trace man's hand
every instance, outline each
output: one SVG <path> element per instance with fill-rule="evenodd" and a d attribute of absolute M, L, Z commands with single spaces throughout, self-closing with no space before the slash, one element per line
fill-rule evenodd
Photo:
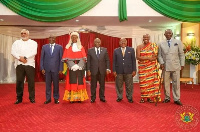
<path fill-rule="evenodd" d="M 74 71 L 75 71 L 79 69 L 79 66 L 76 64 L 74 65 L 70 68 Z"/>
<path fill-rule="evenodd" d="M 45 70 L 43 68 L 42 73 L 44 76 L 45 74 Z"/>
<path fill-rule="evenodd" d="M 27 60 L 23 57 L 25 56 L 20 56 L 20 57 L 19 61 L 25 63 L 23 64 L 27 63 Z"/>
<path fill-rule="evenodd" d="M 165 69 L 163 64 L 161 64 L 160 67 L 161 70 L 164 70 Z"/>
<path fill-rule="evenodd" d="M 62 74 L 62 71 L 59 71 L 59 74 Z"/>
<path fill-rule="evenodd" d="M 106 70 L 106 73 L 107 75 L 112 72 L 110 70 Z"/>
<path fill-rule="evenodd" d="M 91 73 L 89 69 L 87 72 L 88 77 L 89 76 L 91 76 Z"/>
<path fill-rule="evenodd" d="M 132 77 L 134 77 L 136 75 L 136 71 L 133 71 L 132 73 Z"/>
<path fill-rule="evenodd" d="M 117 75 L 117 73 L 115 72 L 113 72 L 114 77 L 118 76 Z"/>
<path fill-rule="evenodd" d="M 185 69 L 184 68 L 184 66 L 181 66 L 181 70 Z"/>

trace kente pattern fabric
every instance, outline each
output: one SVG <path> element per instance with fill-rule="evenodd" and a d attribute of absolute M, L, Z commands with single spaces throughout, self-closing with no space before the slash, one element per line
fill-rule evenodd
<path fill-rule="evenodd" d="M 158 67 L 157 63 L 158 65 L 157 59 L 156 61 L 145 60 L 139 61 L 138 62 L 139 77 L 141 93 L 141 98 L 153 98 L 159 96 L 160 96 L 159 87 L 159 82 Z M 152 55 L 157 55 L 158 51 L 158 46 L 154 43 L 150 43 L 141 49 L 140 54 L 141 57 L 152 57 Z"/>

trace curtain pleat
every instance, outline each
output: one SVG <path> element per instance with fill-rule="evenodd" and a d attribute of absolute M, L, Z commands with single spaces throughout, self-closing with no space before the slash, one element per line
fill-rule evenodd
<path fill-rule="evenodd" d="M 81 15 L 91 9 L 98 4 L 101 0 L 0 0 L 0 2 L 13 11 L 18 14 L 22 16 L 36 21 L 51 22 L 57 22 L 71 19 Z"/>
<path fill-rule="evenodd" d="M 198 0 L 143 0 L 144 2 L 156 11 L 165 16 L 170 18 L 185 22 L 200 22 L 200 1 Z"/>
<path fill-rule="evenodd" d="M 118 16 L 120 21 L 124 21 L 127 20 L 127 11 L 126 4 L 126 0 L 119 0 L 119 2 L 118 7 L 119 5 L 118 11 L 119 15 Z"/>

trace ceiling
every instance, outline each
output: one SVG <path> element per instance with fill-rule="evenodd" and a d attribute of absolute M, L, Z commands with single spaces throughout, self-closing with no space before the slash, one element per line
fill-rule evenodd
<path fill-rule="evenodd" d="M 167 28 L 173 28 L 177 25 L 181 23 L 181 22 L 162 16 L 156 17 L 128 17 L 128 21 L 126 21 L 120 22 L 118 18 L 119 17 L 114 17 L 92 16 L 80 16 L 70 20 L 61 22 L 40 22 L 31 20 L 18 15 L 0 15 L 0 20 L 3 19 L 3 21 L 0 21 L 0 34 L 3 34 L 12 36 L 19 37 L 19 32 L 20 32 L 22 28 L 27 28 L 32 36 L 32 38 L 46 38 L 50 35 L 48 34 L 62 35 L 66 34 L 72 31 L 83 29 L 87 29 L 90 30 L 111 36 L 118 37 L 131 37 L 136 35 L 140 35 L 145 33 L 157 31 L 162 31 Z M 80 20 L 78 21 L 75 20 Z"/>

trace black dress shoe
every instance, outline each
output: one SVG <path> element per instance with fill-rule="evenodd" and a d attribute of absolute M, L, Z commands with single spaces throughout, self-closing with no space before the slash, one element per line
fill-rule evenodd
<path fill-rule="evenodd" d="M 89 101 L 92 103 L 93 103 L 96 101 L 94 100 Z"/>
<path fill-rule="evenodd" d="M 51 100 L 48 100 L 43 103 L 46 104 L 47 104 L 51 102 Z"/>
<path fill-rule="evenodd" d="M 123 100 L 118 98 L 117 98 L 118 99 L 115 101 L 119 102 Z"/>
<path fill-rule="evenodd" d="M 179 105 L 183 105 L 180 101 L 179 99 L 178 101 L 174 101 L 175 104 Z"/>
<path fill-rule="evenodd" d="M 59 100 L 57 99 L 56 98 L 54 102 L 56 103 L 54 104 L 59 104 Z"/>
<path fill-rule="evenodd" d="M 168 99 L 166 99 L 162 102 L 165 103 L 169 103 L 171 101 Z"/>
<path fill-rule="evenodd" d="M 17 104 L 22 103 L 22 100 L 15 100 L 17 101 L 13 104 Z"/>
<path fill-rule="evenodd" d="M 31 103 L 35 103 L 35 100 L 33 99 L 30 100 Z"/>
<path fill-rule="evenodd" d="M 104 99 L 100 99 L 101 102 L 106 102 L 106 100 Z"/>
<path fill-rule="evenodd" d="M 130 103 L 133 103 L 133 100 L 131 99 L 127 101 Z"/>

